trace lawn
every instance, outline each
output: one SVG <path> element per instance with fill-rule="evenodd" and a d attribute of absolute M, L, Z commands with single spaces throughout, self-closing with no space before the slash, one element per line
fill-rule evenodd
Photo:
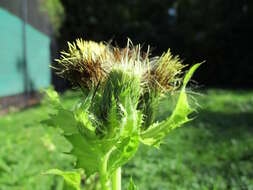
<path fill-rule="evenodd" d="M 253 190 L 253 91 L 246 91 L 208 90 L 199 95 L 192 95 L 191 102 L 198 109 L 198 114 L 194 115 L 195 120 L 181 128 L 172 131 L 160 149 L 149 149 L 144 146 L 140 148 L 135 158 L 130 161 L 123 169 L 123 185 L 125 188 L 127 180 L 132 176 L 135 182 L 141 190 L 166 190 L 170 189 L 191 190 L 221 190 L 225 189 L 230 190 Z M 35 107 L 19 112 L 0 117 L 0 190 L 33 190 L 62 189 L 62 180 L 51 176 L 43 175 L 43 172 L 51 168 L 56 168 L 67 170 L 72 168 L 73 158 L 60 152 L 69 149 L 70 145 L 51 128 L 44 128 L 39 122 L 46 118 L 50 109 L 46 105 L 42 104 Z M 79 93 L 67 92 L 63 96 L 65 106 L 70 108 L 78 99 Z M 169 102 L 165 100 L 162 107 L 159 111 L 159 117 L 165 116 L 168 112 Z M 92 181 L 83 180 L 86 185 L 86 189 L 95 189 L 93 181 L 97 181 L 95 176 Z"/>

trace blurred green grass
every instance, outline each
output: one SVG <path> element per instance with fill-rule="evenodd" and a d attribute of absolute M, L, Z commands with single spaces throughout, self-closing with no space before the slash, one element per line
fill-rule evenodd
<path fill-rule="evenodd" d="M 197 114 L 195 120 L 181 128 L 172 131 L 159 150 L 142 146 L 135 157 L 123 168 L 123 186 L 125 187 L 131 175 L 141 190 L 158 190 L 177 189 L 182 190 L 186 189 L 201 190 L 210 189 L 253 190 L 253 91 L 240 91 L 218 90 L 213 89 L 203 92 L 201 96 L 197 95 L 191 97 L 196 98 L 199 105 Z M 43 104 L 17 113 L 11 113 L 0 118 L 0 190 L 10 189 L 13 190 L 62 189 L 62 180 L 49 176 L 42 175 L 42 172 L 52 168 L 56 168 L 68 170 L 72 168 L 73 158 L 59 152 L 70 148 L 70 145 L 52 129 L 43 127 L 38 123 L 46 118 L 50 109 Z M 64 105 L 69 108 L 77 102 L 80 94 L 71 92 L 63 94 Z M 163 117 L 168 114 L 169 101 L 165 100 L 162 107 L 159 111 L 159 117 Z M 196 100 L 191 98 L 192 104 L 196 104 Z"/>

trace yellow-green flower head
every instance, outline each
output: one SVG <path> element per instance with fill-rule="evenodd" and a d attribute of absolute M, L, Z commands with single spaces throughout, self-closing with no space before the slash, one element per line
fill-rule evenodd
<path fill-rule="evenodd" d="M 85 41 L 81 39 L 77 39 L 75 43 L 68 43 L 68 51 L 62 51 L 60 59 L 55 60 L 60 64 L 61 68 L 56 68 L 59 70 L 58 74 L 63 77 L 67 79 L 75 85 L 79 86 L 82 88 L 91 88 L 96 85 L 102 80 L 103 80 L 106 73 L 106 67 L 105 65 L 107 61 L 111 59 L 112 55 L 108 48 L 102 43 L 98 43 L 91 41 Z"/>
<path fill-rule="evenodd" d="M 150 57 L 149 49 L 146 53 L 141 51 L 140 45 L 134 46 L 130 40 L 128 40 L 127 46 L 121 49 L 101 42 L 97 43 L 92 41 L 85 41 L 81 39 L 77 39 L 74 43 L 68 43 L 68 51 L 61 53 L 60 59 L 56 60 L 61 66 L 58 70 L 59 70 L 58 74 L 63 77 L 82 88 L 86 88 L 90 89 L 99 85 L 103 86 L 104 83 L 109 75 L 111 71 L 121 71 L 141 80 L 140 84 L 143 90 L 143 91 L 152 90 L 163 92 L 174 90 L 180 85 L 182 70 L 184 67 L 178 56 L 173 56 L 169 50 L 160 57 Z"/>
<path fill-rule="evenodd" d="M 162 54 L 162 56 L 158 58 L 156 58 L 155 62 L 154 60 L 150 66 L 149 73 L 147 73 L 147 76 L 149 80 L 149 85 L 157 90 L 165 92 L 168 91 L 174 90 L 180 86 L 182 79 L 182 70 L 185 66 L 179 58 L 178 56 L 173 56 L 171 53 L 170 49 L 168 49 L 167 53 Z"/>

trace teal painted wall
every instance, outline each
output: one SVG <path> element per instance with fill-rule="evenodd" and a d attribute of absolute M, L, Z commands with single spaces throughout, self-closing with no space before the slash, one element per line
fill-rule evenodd
<path fill-rule="evenodd" d="M 3 96 L 13 95 L 25 92 L 24 62 L 23 43 L 24 45 L 23 36 L 23 21 L 19 18 L 5 10 L 0 7 L 0 97 Z M 51 77 L 49 66 L 50 62 L 50 38 L 46 35 L 35 29 L 31 25 L 27 24 L 26 27 L 26 38 L 27 48 L 26 57 L 27 61 L 28 81 L 28 85 L 30 90 L 36 90 L 50 86 Z"/>

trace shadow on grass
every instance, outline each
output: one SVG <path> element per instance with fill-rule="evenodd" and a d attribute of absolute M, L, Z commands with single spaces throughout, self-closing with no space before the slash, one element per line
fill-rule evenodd
<path fill-rule="evenodd" d="M 209 138 L 209 142 L 210 144 L 210 140 L 214 143 L 218 143 L 221 141 L 228 141 L 234 139 L 241 140 L 246 136 L 252 136 L 253 138 L 253 112 L 232 113 L 220 112 L 214 112 L 206 110 L 201 110 L 203 111 L 199 112 L 196 118 L 191 124 L 193 126 L 202 126 L 206 129 L 211 133 L 211 138 Z"/>
<path fill-rule="evenodd" d="M 240 129 L 240 126 L 246 127 L 247 128 L 253 132 L 253 112 L 232 113 L 220 112 L 213 112 L 205 110 L 204 110 L 200 112 L 197 119 L 196 120 L 197 123 L 199 119 L 202 122 L 207 123 L 211 123 L 214 128 L 218 128 L 223 130 L 227 130 L 232 128 L 235 129 Z"/>

